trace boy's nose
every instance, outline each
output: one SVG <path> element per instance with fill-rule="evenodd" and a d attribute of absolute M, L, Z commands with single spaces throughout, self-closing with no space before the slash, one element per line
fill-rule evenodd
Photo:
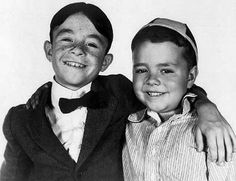
<path fill-rule="evenodd" d="M 78 55 L 76 56 L 81 55 L 85 54 L 84 46 L 79 45 L 75 45 L 71 48 L 70 52 L 73 54 Z"/>
<path fill-rule="evenodd" d="M 148 83 L 146 84 L 152 86 L 155 85 L 160 85 L 161 83 L 160 79 L 156 76 L 154 75 L 150 75 L 148 78 L 146 83 Z"/>

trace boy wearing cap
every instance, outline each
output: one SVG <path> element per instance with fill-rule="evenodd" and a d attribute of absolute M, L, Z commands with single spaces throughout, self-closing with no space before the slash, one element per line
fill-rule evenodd
<path fill-rule="evenodd" d="M 193 85 L 198 73 L 197 64 L 197 47 L 193 36 L 187 25 L 176 21 L 161 18 L 157 18 L 139 30 L 133 39 L 131 45 L 133 61 L 133 85 L 136 96 L 147 108 L 129 115 L 126 130 L 126 143 L 123 150 L 123 161 L 125 180 L 130 181 L 155 181 L 159 180 L 164 181 L 188 181 L 192 180 L 197 181 L 202 181 L 206 180 L 215 181 L 236 181 L 236 164 L 235 155 L 233 155 L 233 162 L 227 162 L 223 167 L 207 160 L 207 152 L 196 152 L 194 137 L 192 130 L 198 117 L 192 103 L 196 96 L 188 91 Z"/>
<path fill-rule="evenodd" d="M 47 59 L 51 62 L 55 73 L 55 76 L 48 89 L 42 89 L 38 105 L 35 109 L 26 109 L 24 105 L 17 106 L 12 108 L 7 115 L 3 126 L 3 130 L 8 142 L 6 147 L 5 156 L 5 161 L 2 166 L 0 180 L 15 180 L 19 181 L 24 180 L 40 180 L 44 181 L 63 180 L 84 180 L 88 181 L 92 180 L 103 181 L 108 180 L 117 181 L 123 180 L 122 161 L 122 148 L 124 141 L 125 119 L 129 114 L 144 107 L 135 98 L 131 83 L 128 79 L 121 75 L 99 76 L 99 71 L 105 71 L 112 61 L 112 55 L 108 53 L 112 40 L 113 36 L 111 23 L 104 13 L 97 7 L 91 4 L 79 3 L 75 3 L 66 6 L 56 13 L 51 21 L 50 30 L 50 41 L 45 41 L 44 48 Z"/>

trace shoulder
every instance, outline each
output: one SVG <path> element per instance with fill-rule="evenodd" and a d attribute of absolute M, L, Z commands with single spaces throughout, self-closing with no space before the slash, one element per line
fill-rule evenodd
<path fill-rule="evenodd" d="M 5 122 L 9 120 L 10 120 L 14 119 L 13 120 L 18 118 L 30 111 L 31 110 L 26 109 L 26 108 L 25 104 L 20 104 L 22 105 L 15 106 L 9 109 L 9 110 L 5 118 Z"/>
<path fill-rule="evenodd" d="M 3 132 L 6 137 L 10 136 L 15 128 L 17 129 L 22 126 L 27 119 L 26 120 L 27 115 L 31 114 L 30 113 L 30 110 L 26 109 L 25 105 L 23 104 L 11 108 L 8 112 L 4 120 L 3 127 Z"/>
<path fill-rule="evenodd" d="M 117 98 L 117 99 L 121 105 L 126 105 L 129 109 L 130 114 L 131 112 L 135 112 L 144 108 L 144 107 L 136 97 L 134 92 L 133 89 L 133 85 L 131 81 L 126 77 L 124 75 L 118 74 L 117 75 L 99 76 L 98 76 L 96 80 L 97 84 L 105 90 L 107 94 L 111 95 Z"/>
<path fill-rule="evenodd" d="M 178 140 L 184 144 L 187 144 L 194 143 L 194 134 L 195 124 L 197 120 L 197 116 L 196 115 L 191 113 L 188 113 L 184 115 L 178 115 L 178 114 L 171 118 L 170 119 L 172 120 L 169 120 L 169 124 L 165 124 L 166 126 L 166 127 L 174 138 Z"/>
<path fill-rule="evenodd" d="M 181 129 L 184 133 L 188 133 L 189 135 L 194 136 L 193 128 L 194 130 L 195 128 L 196 122 L 198 118 L 196 113 L 194 112 L 190 112 L 186 114 L 181 116 L 180 120 L 180 124 L 178 126 L 179 128 L 177 129 Z"/>
<path fill-rule="evenodd" d="M 132 82 L 127 78 L 124 75 L 118 74 L 115 75 L 99 76 L 97 79 L 102 86 L 111 93 L 116 95 L 117 94 L 121 94 L 126 92 L 128 93 L 133 91 Z"/>
<path fill-rule="evenodd" d="M 98 76 L 98 79 L 102 82 L 103 82 L 112 86 L 123 85 L 129 84 L 132 85 L 132 83 L 128 78 L 121 74 L 111 74 L 113 75 L 100 76 L 102 75 Z"/>

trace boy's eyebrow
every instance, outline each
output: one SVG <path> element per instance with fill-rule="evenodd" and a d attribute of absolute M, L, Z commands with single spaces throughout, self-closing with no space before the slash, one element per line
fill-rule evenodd
<path fill-rule="evenodd" d="M 160 63 L 155 66 L 162 67 L 167 67 L 173 65 L 171 66 L 175 66 L 178 64 L 174 63 Z M 146 63 L 137 63 L 133 65 L 134 68 L 140 66 L 146 66 Z"/>
<path fill-rule="evenodd" d="M 172 66 L 170 65 L 175 66 L 178 64 L 174 63 L 170 63 L 172 62 L 168 63 L 162 63 L 158 64 L 158 66 L 165 67 Z"/>
<path fill-rule="evenodd" d="M 74 32 L 70 29 L 64 28 L 60 30 L 59 30 L 55 36 L 56 37 L 60 36 L 61 34 L 68 33 L 72 33 Z"/>
<path fill-rule="evenodd" d="M 133 65 L 134 68 L 140 66 L 146 66 L 146 64 L 144 63 L 137 63 Z"/>
<path fill-rule="evenodd" d="M 99 35 L 95 34 L 91 34 L 87 37 L 97 39 L 101 44 L 106 43 L 104 41 Z"/>

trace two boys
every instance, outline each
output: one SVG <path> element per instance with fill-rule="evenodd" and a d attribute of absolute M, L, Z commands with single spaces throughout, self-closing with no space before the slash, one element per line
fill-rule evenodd
<path fill-rule="evenodd" d="M 137 97 L 147 108 L 132 114 L 128 118 L 129 122 L 126 127 L 126 142 L 123 151 L 123 160 L 125 180 L 130 181 L 155 181 L 159 180 L 163 181 L 176 180 L 187 181 L 191 180 L 198 181 L 208 180 L 213 181 L 232 181 L 236 180 L 236 158 L 234 154 L 234 160 L 221 167 L 208 160 L 206 152 L 197 152 L 194 145 L 194 136 L 192 131 L 198 118 L 196 112 L 191 103 L 192 99 L 195 99 L 196 95 L 188 92 L 193 85 L 198 73 L 197 62 L 198 53 L 196 43 L 192 34 L 187 25 L 176 21 L 161 18 L 157 18 L 146 25 L 136 34 L 132 41 L 131 47 L 133 54 L 133 84 L 135 93 Z"/>
<path fill-rule="evenodd" d="M 50 25 L 50 41 L 44 42 L 44 48 L 47 59 L 51 62 L 55 73 L 52 83 L 49 89 L 43 89 L 40 98 L 39 103 L 35 109 L 26 109 L 24 105 L 11 108 L 6 117 L 3 127 L 3 131 L 8 142 L 5 151 L 5 161 L 2 166 L 0 180 L 34 180 L 52 181 L 55 180 L 104 180 L 123 180 L 122 157 L 122 151 L 124 140 L 125 121 L 128 115 L 144 108 L 144 106 L 136 99 L 132 88 L 132 84 L 128 79 L 121 75 L 99 76 L 99 71 L 105 71 L 107 67 L 111 64 L 113 57 L 108 52 L 112 42 L 113 36 L 111 23 L 102 10 L 95 6 L 90 4 L 80 3 L 73 3 L 64 7 L 55 14 Z"/>

